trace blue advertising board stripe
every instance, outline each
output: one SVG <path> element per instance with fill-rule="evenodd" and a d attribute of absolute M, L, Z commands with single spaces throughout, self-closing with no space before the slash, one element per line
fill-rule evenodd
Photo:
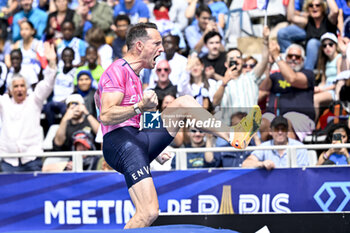
<path fill-rule="evenodd" d="M 318 168 L 308 168 L 276 169 L 269 171 L 262 169 L 204 169 L 180 171 L 158 172 L 152 172 L 159 199 L 159 206 L 162 213 L 203 213 L 207 214 L 224 213 L 266 213 L 311 212 L 320 211 L 329 212 L 350 211 L 350 167 L 320 167 Z M 3 181 L 0 186 L 2 193 L 0 200 L 0 232 L 7 231 L 34 229 L 107 229 L 122 228 L 135 211 L 129 196 L 123 175 L 116 173 L 93 172 L 89 173 L 34 174 L 20 174 L 2 175 L 0 180 L 7 179 L 8 181 Z"/>

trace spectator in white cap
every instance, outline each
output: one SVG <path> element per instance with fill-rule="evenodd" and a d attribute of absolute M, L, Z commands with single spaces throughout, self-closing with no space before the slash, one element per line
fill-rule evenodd
<path fill-rule="evenodd" d="M 315 123 L 320 115 L 320 108 L 329 105 L 335 98 L 335 91 L 337 75 L 340 69 L 341 61 L 341 54 L 339 54 L 337 50 L 337 46 L 338 40 L 335 34 L 328 32 L 321 36 L 321 45 L 319 51 L 317 70 L 316 79 L 316 83 L 320 82 L 314 89 L 314 96 L 315 118 Z"/>

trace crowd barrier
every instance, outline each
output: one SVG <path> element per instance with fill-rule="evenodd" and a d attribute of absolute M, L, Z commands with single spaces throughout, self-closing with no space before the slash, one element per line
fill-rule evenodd
<path fill-rule="evenodd" d="M 345 144 L 327 144 L 305 145 L 298 145 L 268 146 L 250 146 L 243 150 L 238 150 L 241 151 L 268 150 L 274 150 L 287 149 L 288 163 L 287 167 L 297 167 L 297 159 L 296 155 L 297 149 L 318 150 L 326 150 L 330 148 L 350 148 L 350 142 Z M 54 152 L 32 153 L 20 153 L 4 154 L 0 155 L 0 158 L 7 157 L 30 157 L 34 156 L 41 157 L 63 157 L 72 156 L 73 165 L 72 172 L 83 172 L 82 163 L 82 157 L 85 155 L 98 155 L 102 156 L 102 151 L 69 151 L 67 152 Z M 197 152 L 211 152 L 234 151 L 238 151 L 233 147 L 214 147 L 210 148 L 182 148 L 170 149 L 166 151 L 176 154 L 176 170 L 187 170 L 187 158 L 186 152 L 194 153 Z M 314 162 L 311 166 L 315 165 Z"/>

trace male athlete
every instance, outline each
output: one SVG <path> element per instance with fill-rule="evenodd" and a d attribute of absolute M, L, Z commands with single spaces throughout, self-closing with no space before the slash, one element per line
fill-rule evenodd
<path fill-rule="evenodd" d="M 125 228 L 137 228 L 150 226 L 154 220 L 158 217 L 159 207 L 156 191 L 150 172 L 149 163 L 156 158 L 173 139 L 179 129 L 179 125 L 171 125 L 157 129 L 145 129 L 139 130 L 140 116 L 142 112 L 153 110 L 158 104 L 157 96 L 154 91 L 142 92 L 142 85 L 138 75 L 143 68 L 151 69 L 155 67 L 157 57 L 163 52 L 162 39 L 155 24 L 149 23 L 139 23 L 129 29 L 126 39 L 128 50 L 124 58 L 117 60 L 105 71 L 101 77 L 95 99 L 100 112 L 100 118 L 103 135 L 103 152 L 106 162 L 114 169 L 124 174 L 130 196 L 136 208 L 135 214 L 125 226 Z M 239 149 L 245 148 L 253 135 L 259 128 L 261 119 L 261 113 L 259 107 L 255 107 L 240 123 L 235 129 L 225 126 L 219 128 L 211 125 L 203 130 L 223 138 Z M 167 121 L 172 120 L 173 122 L 185 120 L 185 115 L 188 120 L 204 121 L 214 117 L 203 108 L 191 96 L 184 96 L 176 99 L 164 109 L 161 115 L 162 120 Z"/>

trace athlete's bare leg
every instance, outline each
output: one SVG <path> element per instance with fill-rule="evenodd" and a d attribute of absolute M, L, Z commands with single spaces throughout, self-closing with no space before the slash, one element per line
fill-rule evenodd
<path fill-rule="evenodd" d="M 146 227 L 150 226 L 153 222 L 158 216 L 159 212 L 159 207 L 157 195 L 153 180 L 151 177 L 149 177 L 142 180 L 130 187 L 128 191 L 136 209 L 134 216 L 128 221 L 124 228 L 126 229 L 131 228 L 137 228 Z"/>
<path fill-rule="evenodd" d="M 187 96 L 182 96 L 176 99 L 165 108 L 162 113 L 162 120 L 168 122 L 169 119 L 174 122 L 184 120 L 186 115 L 189 119 L 193 119 L 201 121 L 205 121 L 211 118 L 215 117 L 205 109 L 192 97 L 185 95 Z M 201 128 L 203 131 L 211 133 L 224 139 L 229 142 L 230 136 L 230 132 L 234 132 L 232 128 L 222 123 L 220 128 L 216 127 L 211 127 Z M 169 125 L 167 129 L 170 135 L 174 137 L 180 128 L 179 126 Z"/>

